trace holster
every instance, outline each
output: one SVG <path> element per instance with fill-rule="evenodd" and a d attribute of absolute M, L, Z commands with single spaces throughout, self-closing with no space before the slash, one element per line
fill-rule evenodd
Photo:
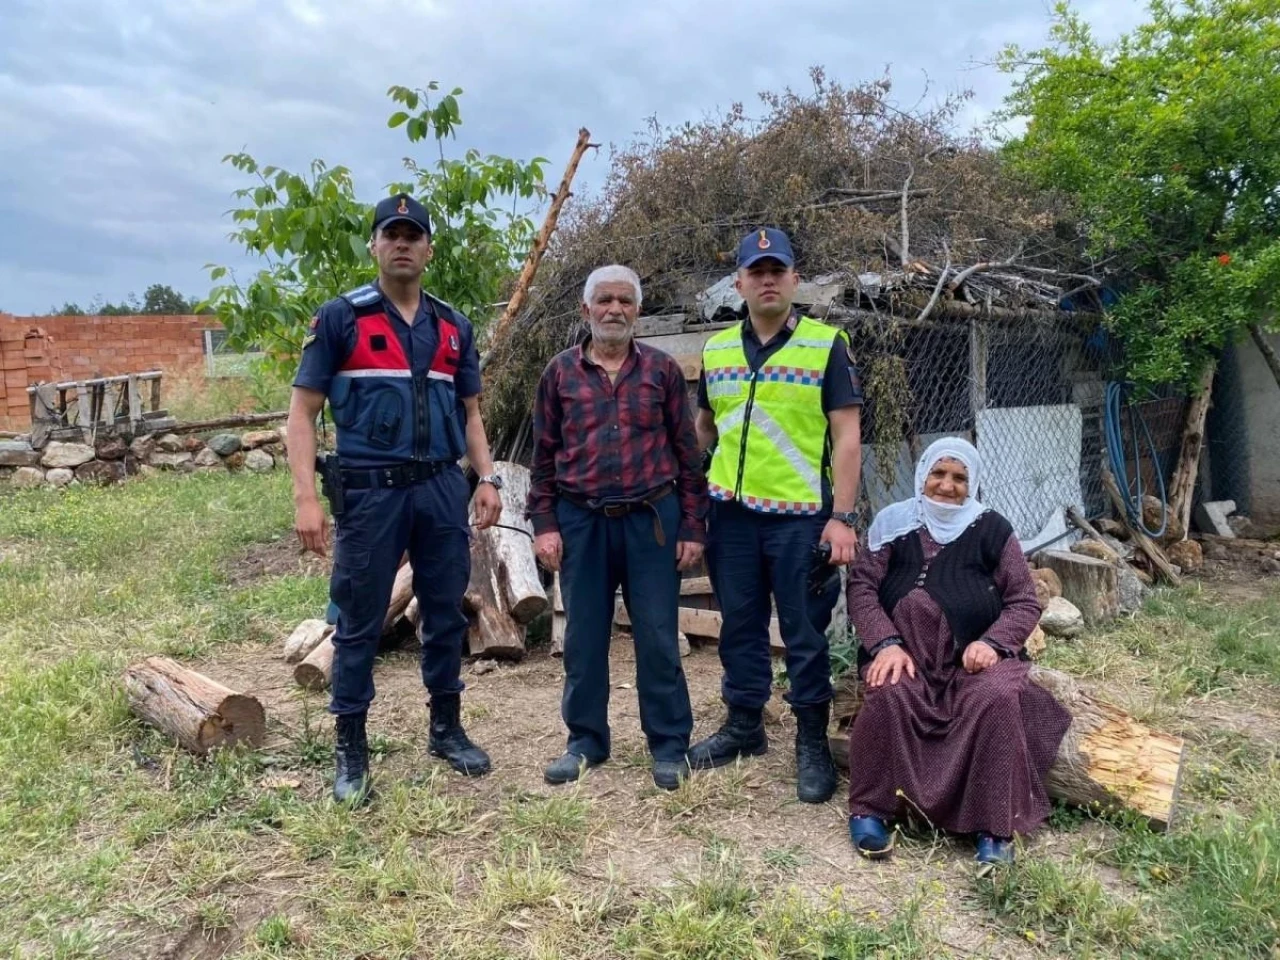
<path fill-rule="evenodd" d="M 321 490 L 329 504 L 331 514 L 335 519 L 343 516 L 345 499 L 340 460 L 337 454 L 327 454 L 316 459 L 316 470 L 321 480 Z"/>

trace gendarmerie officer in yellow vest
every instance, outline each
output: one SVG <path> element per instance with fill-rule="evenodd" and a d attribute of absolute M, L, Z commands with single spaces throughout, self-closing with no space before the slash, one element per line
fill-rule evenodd
<path fill-rule="evenodd" d="M 797 796 L 803 802 L 822 803 L 832 796 L 837 781 L 826 738 L 832 690 L 826 630 L 839 592 L 838 579 L 819 577 L 817 594 L 810 587 L 814 562 L 844 565 L 851 561 L 857 546 L 853 514 L 861 466 L 861 384 L 844 332 L 799 314 L 791 307 L 799 282 L 789 237 L 778 229 L 761 229 L 746 236 L 738 247 L 736 287 L 748 306 L 748 319 L 713 336 L 705 345 L 696 425 L 701 448 L 713 450 L 708 477 L 711 500 L 707 560 L 723 619 L 719 647 L 723 667 L 722 694 L 729 712 L 721 729 L 688 751 L 692 768 L 710 768 L 767 751 L 762 711 L 771 694 L 772 675 L 769 645 L 770 594 L 774 600 L 786 653 L 790 705 L 796 717 Z"/>

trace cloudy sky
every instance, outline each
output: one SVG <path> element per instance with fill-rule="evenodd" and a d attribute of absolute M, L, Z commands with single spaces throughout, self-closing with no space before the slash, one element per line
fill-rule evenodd
<path fill-rule="evenodd" d="M 314 156 L 352 167 L 362 199 L 374 201 L 397 176 L 409 145 L 401 132 L 386 129 L 389 85 L 423 86 L 432 79 L 464 88 L 459 145 L 512 156 L 549 158 L 549 177 L 557 179 L 582 124 L 602 143 L 626 144 L 651 115 L 672 124 L 714 113 L 739 100 L 754 110 L 759 90 L 808 87 L 807 70 L 816 64 L 844 83 L 874 77 L 890 66 L 900 102 L 967 88 L 975 92 L 971 120 L 998 106 L 1008 81 L 987 64 L 1007 42 L 1033 46 L 1043 40 L 1049 21 L 1049 0 L 796 0 L 783 4 L 749 0 L 613 0 L 260 0 L 0 0 L 0 311 L 38 314 L 66 301 L 117 300 L 162 282 L 193 296 L 208 291 L 205 263 L 246 264 L 228 240 L 230 193 L 246 181 L 220 159 L 243 148 L 265 163 L 300 169 Z M 1129 29 L 1143 17 L 1139 0 L 1077 0 L 1102 38 Z M 576 188 L 598 187 L 607 171 L 608 150 L 583 162 Z"/>

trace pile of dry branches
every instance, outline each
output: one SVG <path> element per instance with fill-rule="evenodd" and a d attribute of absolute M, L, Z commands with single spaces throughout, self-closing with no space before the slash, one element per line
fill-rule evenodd
<path fill-rule="evenodd" d="M 486 370 L 487 420 L 506 451 L 526 432 L 531 401 L 541 367 L 578 335 L 581 285 L 592 268 L 615 261 L 634 267 L 644 281 L 644 314 L 693 313 L 694 296 L 730 271 L 738 238 L 758 226 L 776 225 L 790 233 L 803 276 L 835 275 L 851 284 L 853 307 L 886 312 L 886 323 L 953 300 L 1019 311 L 1054 309 L 1062 297 L 1094 287 L 1074 222 L 1061 202 L 1015 180 L 980 137 L 955 132 L 966 97 L 953 96 L 932 107 L 901 108 L 893 103 L 889 78 L 846 88 L 814 69 L 812 93 L 763 94 L 764 116 L 751 119 L 740 104 L 722 116 L 670 129 L 651 120 L 647 136 L 614 155 L 605 188 L 596 199 L 571 205 L 539 274 L 527 307 L 494 351 Z"/>

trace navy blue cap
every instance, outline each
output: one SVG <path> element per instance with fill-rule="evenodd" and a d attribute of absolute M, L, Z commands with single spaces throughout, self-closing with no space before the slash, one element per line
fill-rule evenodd
<path fill-rule="evenodd" d="M 379 202 L 375 207 L 373 223 L 375 233 L 379 228 L 398 220 L 404 220 L 415 224 L 430 237 L 431 231 L 429 218 L 425 208 L 415 199 L 407 194 L 400 193 Z"/>
<path fill-rule="evenodd" d="M 740 243 L 737 256 L 737 268 L 746 268 L 760 260 L 770 258 L 777 260 L 787 267 L 794 267 L 794 256 L 789 239 L 785 233 L 775 228 L 764 228 L 752 232 L 744 237 Z"/>

